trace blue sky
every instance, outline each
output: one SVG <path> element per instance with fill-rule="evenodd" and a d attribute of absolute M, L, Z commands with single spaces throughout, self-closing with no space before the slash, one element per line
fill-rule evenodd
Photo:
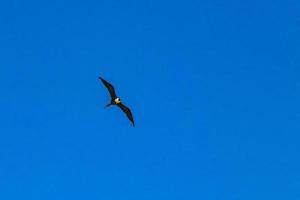
<path fill-rule="evenodd" d="M 194 1 L 70 1 L 26 1 L 15 0 L 0 2 L 0 70 L 1 74 L 0 119 L 0 199 L 58 200 L 63 199 L 151 200 L 156 199 L 213 199 L 244 200 L 263 199 L 300 199 L 300 103 L 300 38 L 300 2 L 295 0 L 212 1 L 208 0 Z M 136 128 L 132 127 L 125 115 L 116 108 L 102 109 L 109 100 L 107 91 L 98 79 L 99 74 L 114 84 L 120 97 L 131 108 L 136 120 Z"/>

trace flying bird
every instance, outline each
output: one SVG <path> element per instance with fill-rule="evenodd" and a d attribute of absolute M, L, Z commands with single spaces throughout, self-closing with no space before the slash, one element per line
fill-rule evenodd
<path fill-rule="evenodd" d="M 108 82 L 102 78 L 100 76 L 99 78 L 105 86 L 109 92 L 111 99 L 110 103 L 105 106 L 106 107 L 108 107 L 114 105 L 118 106 L 126 115 L 131 122 L 134 127 L 135 125 L 134 121 L 133 116 L 130 109 L 124 105 L 119 97 L 117 97 L 114 87 Z"/>

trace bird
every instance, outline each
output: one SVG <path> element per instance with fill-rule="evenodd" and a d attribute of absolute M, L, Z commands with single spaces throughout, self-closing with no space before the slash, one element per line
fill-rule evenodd
<path fill-rule="evenodd" d="M 135 124 L 133 116 L 130 109 L 122 103 L 121 99 L 118 97 L 117 96 L 113 85 L 108 82 L 101 77 L 99 77 L 99 78 L 107 89 L 111 97 L 111 101 L 104 107 L 107 108 L 114 105 L 118 106 L 126 115 L 127 117 L 131 122 L 134 127 L 135 125 Z"/>

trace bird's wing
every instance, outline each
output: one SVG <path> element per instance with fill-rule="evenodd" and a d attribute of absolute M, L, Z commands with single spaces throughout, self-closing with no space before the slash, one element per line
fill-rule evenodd
<path fill-rule="evenodd" d="M 122 109 L 123 113 L 124 111 L 130 121 L 132 122 L 133 126 L 135 126 L 133 117 L 131 112 L 130 109 L 123 104 L 121 103 L 117 104 L 117 106 L 118 106 Z"/>
<path fill-rule="evenodd" d="M 103 79 L 104 78 L 99 77 L 100 81 L 101 80 L 108 90 L 112 99 L 113 99 L 117 98 L 114 88 L 110 83 Z"/>

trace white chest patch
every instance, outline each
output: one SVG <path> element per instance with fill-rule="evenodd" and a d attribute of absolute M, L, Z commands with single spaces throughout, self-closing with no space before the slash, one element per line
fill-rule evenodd
<path fill-rule="evenodd" d="M 113 101 L 117 104 L 121 103 L 121 102 L 120 98 L 117 98 Z"/>

